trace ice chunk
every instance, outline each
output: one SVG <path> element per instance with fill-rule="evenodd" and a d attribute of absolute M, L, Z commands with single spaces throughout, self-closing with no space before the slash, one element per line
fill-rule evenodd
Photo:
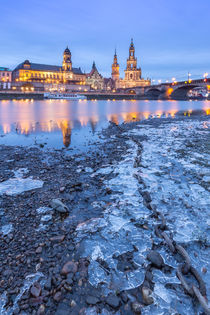
<path fill-rule="evenodd" d="M 34 189 L 41 188 L 43 185 L 43 181 L 39 180 L 35 180 L 31 177 L 23 178 L 23 175 L 29 171 L 26 169 L 20 169 L 16 171 L 14 171 L 14 173 L 15 177 L 0 183 L 0 195 L 6 194 L 7 195 L 11 196 L 21 194 L 22 192 L 29 191 Z"/>
<path fill-rule="evenodd" d="M 43 206 L 45 207 L 41 207 L 36 210 L 38 214 L 43 214 L 48 213 L 53 211 L 53 209 L 49 207 Z"/>
<path fill-rule="evenodd" d="M 47 222 L 51 220 L 52 219 L 52 215 L 48 214 L 50 215 L 45 215 L 41 217 L 41 221 L 43 222 Z"/>
<path fill-rule="evenodd" d="M 13 225 L 12 224 L 9 224 L 2 226 L 0 232 L 1 230 L 1 233 L 5 236 L 9 234 L 13 229 Z"/>

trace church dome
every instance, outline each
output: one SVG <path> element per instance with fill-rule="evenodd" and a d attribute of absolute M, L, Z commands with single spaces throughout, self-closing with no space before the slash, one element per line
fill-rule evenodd
<path fill-rule="evenodd" d="M 25 60 L 24 63 L 26 65 L 30 65 L 30 64 L 29 60 Z"/>

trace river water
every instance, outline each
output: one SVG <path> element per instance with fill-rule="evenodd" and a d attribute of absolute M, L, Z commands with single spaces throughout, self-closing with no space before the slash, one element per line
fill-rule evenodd
<path fill-rule="evenodd" d="M 0 102 L 0 144 L 11 145 L 21 145 L 28 146 L 35 145 L 43 147 L 54 148 L 58 149 L 66 147 L 72 150 L 84 150 L 90 144 L 98 140 L 97 133 L 101 128 L 106 127 L 109 121 L 116 123 L 144 120 L 153 117 L 174 117 L 177 113 L 181 111 L 186 115 L 190 115 L 193 110 L 204 110 L 208 115 L 210 106 L 210 102 L 206 101 L 127 101 L 86 101 L 50 100 L 33 101 L 35 100 L 5 100 Z"/>

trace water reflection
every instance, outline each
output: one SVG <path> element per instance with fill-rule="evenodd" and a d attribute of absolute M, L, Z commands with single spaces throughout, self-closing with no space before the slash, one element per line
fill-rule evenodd
<path fill-rule="evenodd" d="M 64 147 L 70 147 L 72 140 L 72 136 L 75 132 L 83 129 L 83 132 L 79 132 L 74 140 L 74 144 L 82 142 L 77 139 L 86 136 L 91 138 L 102 125 L 108 121 L 118 124 L 122 122 L 128 123 L 132 121 L 138 121 L 152 117 L 174 117 L 181 109 L 185 116 L 190 116 L 193 110 L 204 110 L 208 116 L 210 113 L 209 101 L 199 101 L 195 102 L 183 101 L 180 102 L 176 101 L 83 101 L 53 100 L 38 101 L 28 100 L 14 100 L 12 101 L 0 101 L 0 135 L 6 137 L 0 137 L 0 144 L 23 144 L 18 136 L 25 136 L 36 137 L 36 141 L 41 136 L 47 135 L 52 141 L 50 146 L 61 147 L 62 143 L 56 138 L 55 142 L 52 138 L 59 134 L 62 135 Z"/>

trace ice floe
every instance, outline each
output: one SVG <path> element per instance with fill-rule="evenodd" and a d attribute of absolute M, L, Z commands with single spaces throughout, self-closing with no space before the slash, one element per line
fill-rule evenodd
<path fill-rule="evenodd" d="M 40 188 L 43 186 L 44 182 L 40 180 L 36 180 L 31 177 L 23 177 L 28 171 L 28 170 L 23 168 L 16 171 L 14 171 L 14 177 L 0 183 L 0 195 L 7 194 L 5 195 L 11 196 L 20 194 L 26 191 L 29 191 L 35 189 Z"/>
<path fill-rule="evenodd" d="M 139 194 L 138 189 L 138 182 L 134 175 L 136 171 L 133 167 L 137 146 L 130 140 L 130 149 L 125 155 L 123 160 L 118 164 L 111 166 L 106 166 L 98 170 L 96 174 L 109 174 L 113 171 L 114 177 L 104 183 L 114 192 L 112 195 L 112 204 L 105 209 L 103 218 L 95 218 L 78 225 L 76 230 L 77 234 L 77 240 L 80 241 L 83 239 L 84 250 L 83 257 L 90 257 L 89 274 L 89 281 L 94 287 L 100 285 L 106 295 L 111 291 L 121 290 L 134 288 L 138 286 L 143 282 L 144 276 L 144 269 L 143 264 L 145 260 L 147 251 L 151 246 L 150 232 L 143 230 L 135 225 L 136 221 L 146 218 L 150 214 L 148 209 L 142 203 L 142 198 Z M 119 264 L 118 257 L 129 251 L 133 253 L 133 258 L 136 268 L 129 270 L 125 273 L 119 269 Z"/>

